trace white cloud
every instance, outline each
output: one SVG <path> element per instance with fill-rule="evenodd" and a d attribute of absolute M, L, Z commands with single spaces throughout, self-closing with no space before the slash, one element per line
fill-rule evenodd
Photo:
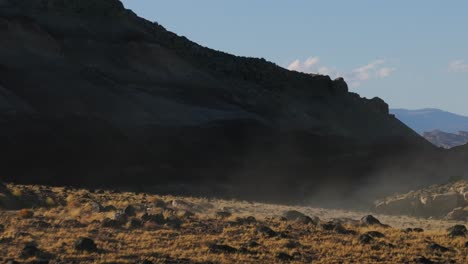
<path fill-rule="evenodd" d="M 381 68 L 377 73 L 378 77 L 383 78 L 390 76 L 396 69 L 394 68 L 383 67 L 385 68 Z"/>
<path fill-rule="evenodd" d="M 321 60 L 317 57 L 310 57 L 304 62 L 304 66 L 307 68 L 310 68 L 315 66 L 316 64 L 317 66 L 320 61 Z"/>
<path fill-rule="evenodd" d="M 301 62 L 298 60 L 296 60 L 289 64 L 290 65 L 286 68 L 289 70 L 294 71 L 301 71 Z"/>
<path fill-rule="evenodd" d="M 373 75 L 379 66 L 380 65 L 385 63 L 385 61 L 383 60 L 376 60 L 365 65 L 357 68 L 352 71 L 353 74 L 356 79 L 361 81 L 365 81 L 370 79 L 374 76 Z"/>
<path fill-rule="evenodd" d="M 468 72 L 468 64 L 467 64 L 462 60 L 456 60 L 449 63 L 449 71 L 452 72 Z"/>
<path fill-rule="evenodd" d="M 396 68 L 386 66 L 386 61 L 381 59 L 372 61 L 364 65 L 343 73 L 340 72 L 333 67 L 326 66 L 321 64 L 320 58 L 312 56 L 308 58 L 302 63 L 301 60 L 297 59 L 290 63 L 287 68 L 291 70 L 307 73 L 316 73 L 324 75 L 329 75 L 331 78 L 344 77 L 351 87 L 357 87 L 361 86 L 363 82 L 368 81 L 374 79 L 380 79 L 388 77 L 393 74 L 396 70 Z"/>

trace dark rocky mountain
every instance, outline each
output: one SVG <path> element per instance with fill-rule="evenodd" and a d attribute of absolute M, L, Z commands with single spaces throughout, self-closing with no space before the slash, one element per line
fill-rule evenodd
<path fill-rule="evenodd" d="M 391 109 L 390 112 L 396 116 L 400 120 L 411 128 L 417 132 L 421 134 L 431 131 L 438 130 L 444 131 L 450 133 L 456 133 L 459 131 L 468 131 L 468 117 L 460 115 L 437 109 L 428 108 L 428 109 L 411 110 L 403 109 Z"/>
<path fill-rule="evenodd" d="M 263 59 L 239 57 L 206 48 L 168 31 L 158 24 L 139 18 L 116 0 L 0 0 L 0 166 L 3 179 L 16 182 L 102 186 L 120 185 L 147 186 L 180 183 L 196 186 L 232 186 L 229 192 L 223 187 L 220 194 L 265 199 L 301 199 L 321 194 L 337 200 L 359 193 L 366 184 L 383 187 L 387 192 L 433 180 L 439 175 L 426 165 L 439 151 L 389 113 L 387 104 L 379 98 L 366 99 L 349 92 L 343 79 L 331 80 L 329 76 L 312 75 L 289 71 Z"/>
<path fill-rule="evenodd" d="M 423 137 L 436 146 L 448 149 L 458 146 L 460 146 L 468 143 L 468 132 L 463 131 L 459 131 L 457 134 L 444 132 L 440 130 L 436 130 L 429 132 L 425 132 L 423 133 Z"/>

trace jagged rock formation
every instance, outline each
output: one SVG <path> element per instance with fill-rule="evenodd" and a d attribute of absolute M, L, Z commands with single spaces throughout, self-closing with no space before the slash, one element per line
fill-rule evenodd
<path fill-rule="evenodd" d="M 426 217 L 444 217 L 451 220 L 455 220 L 468 221 L 468 181 L 461 180 L 456 182 L 443 185 L 436 185 L 416 191 L 412 191 L 405 194 L 388 197 L 382 201 L 377 201 L 375 208 L 375 212 L 386 214 L 402 214 Z"/>
<path fill-rule="evenodd" d="M 428 132 L 424 132 L 423 135 L 424 138 L 436 146 L 448 149 L 458 146 L 464 145 L 468 143 L 468 132 L 463 131 L 459 131 L 457 134 L 444 132 L 440 130 L 433 130 L 435 131 Z"/>
<path fill-rule="evenodd" d="M 303 74 L 286 70 L 263 59 L 238 57 L 203 47 L 166 30 L 162 26 L 139 18 L 116 0 L 27 0 L 22 1 L 0 0 L 0 150 L 1 174 L 4 180 L 53 184 L 98 185 L 123 184 L 146 185 L 172 182 L 204 185 L 227 184 L 241 187 L 234 194 L 264 198 L 301 198 L 325 186 L 331 186 L 338 193 L 347 197 L 359 186 L 385 168 L 386 180 L 398 182 L 404 178 L 407 187 L 422 179 L 428 180 L 435 173 L 429 169 L 411 177 L 402 172 L 416 166 L 411 159 L 422 151 L 433 151 L 432 146 L 388 113 L 388 105 L 378 98 L 368 100 L 349 92 L 343 79 L 332 80 L 327 76 Z"/>

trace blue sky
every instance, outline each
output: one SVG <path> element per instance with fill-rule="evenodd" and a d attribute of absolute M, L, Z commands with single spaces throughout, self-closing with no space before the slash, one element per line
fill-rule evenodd
<path fill-rule="evenodd" d="M 367 0 L 343 1 L 329 0 L 317 1 L 241 0 L 231 1 L 209 0 L 190 1 L 174 0 L 167 1 L 153 0 L 122 0 L 125 6 L 144 18 L 160 23 L 169 30 L 184 36 L 204 46 L 242 56 L 262 57 L 284 67 L 301 71 L 328 74 L 333 77 L 344 76 L 353 91 L 367 97 L 381 97 L 394 108 L 406 108 L 413 109 L 431 107 L 468 115 L 468 1 L 457 0 L 449 1 L 405 1 L 401 0 L 383 1 Z"/>

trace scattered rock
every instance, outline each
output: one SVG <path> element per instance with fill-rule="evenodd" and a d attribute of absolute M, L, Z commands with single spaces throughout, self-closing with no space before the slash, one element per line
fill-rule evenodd
<path fill-rule="evenodd" d="M 151 222 L 157 224 L 163 224 L 165 223 L 165 219 L 163 215 L 164 214 L 149 214 L 145 213 L 141 218 L 142 221 L 145 222 Z"/>
<path fill-rule="evenodd" d="M 467 235 L 468 233 L 468 232 L 467 228 L 463 225 L 456 225 L 452 227 L 447 229 L 449 237 L 463 237 Z"/>
<path fill-rule="evenodd" d="M 406 228 L 402 230 L 402 232 L 409 233 L 413 232 L 420 233 L 425 231 L 421 228 Z"/>
<path fill-rule="evenodd" d="M 143 260 L 143 261 L 139 263 L 141 264 L 153 264 L 153 262 L 149 260 Z"/>
<path fill-rule="evenodd" d="M 255 241 L 251 241 L 249 242 L 245 245 L 245 246 L 249 248 L 254 248 L 259 246 L 261 245 L 257 242 Z"/>
<path fill-rule="evenodd" d="M 282 252 L 281 252 L 277 254 L 276 257 L 278 259 L 282 261 L 292 261 L 294 259 L 293 256 L 290 255 L 286 253 Z"/>
<path fill-rule="evenodd" d="M 464 243 L 464 247 L 467 248 L 468 248 L 468 241 Z"/>
<path fill-rule="evenodd" d="M 35 221 L 30 225 L 36 228 L 50 228 L 52 225 L 51 224 L 41 220 L 37 220 L 39 221 Z"/>
<path fill-rule="evenodd" d="M 219 211 L 217 212 L 216 213 L 216 217 L 223 219 L 230 217 L 233 214 L 227 211 Z"/>
<path fill-rule="evenodd" d="M 175 208 L 186 210 L 194 210 L 198 207 L 194 204 L 183 200 L 176 199 L 176 200 L 171 201 L 171 206 Z"/>
<path fill-rule="evenodd" d="M 311 223 L 315 225 L 318 224 L 319 220 L 317 217 L 314 217 L 314 219 L 298 211 L 294 210 L 290 210 L 283 213 L 283 216 L 289 221 L 295 221 L 303 224 L 307 224 Z"/>
<path fill-rule="evenodd" d="M 241 218 L 243 217 L 238 217 L 236 218 L 234 223 L 238 225 L 242 225 L 255 224 L 257 222 L 256 218 L 252 216 L 247 216 L 249 217 Z"/>
<path fill-rule="evenodd" d="M 123 213 L 127 216 L 131 217 L 136 216 L 136 211 L 135 207 L 131 206 L 133 205 L 128 205 L 128 206 L 124 208 Z"/>
<path fill-rule="evenodd" d="M 32 210 L 26 209 L 22 209 L 18 212 L 18 216 L 22 218 L 27 219 L 34 217 L 34 212 Z"/>
<path fill-rule="evenodd" d="M 115 206 L 111 205 L 108 205 L 102 208 L 102 212 L 110 212 L 117 211 L 117 208 Z"/>
<path fill-rule="evenodd" d="M 78 221 L 78 220 L 71 219 L 69 220 L 65 220 L 61 222 L 60 226 L 64 227 L 65 228 L 82 228 L 86 226 L 86 225 Z"/>
<path fill-rule="evenodd" d="M 300 247 L 302 245 L 297 241 L 293 240 L 289 240 L 284 246 L 289 249 L 292 249 Z"/>
<path fill-rule="evenodd" d="M 213 253 L 235 253 L 238 251 L 237 249 L 227 245 L 221 244 L 220 244 L 213 243 L 208 245 L 209 250 Z"/>
<path fill-rule="evenodd" d="M 446 252 L 450 251 L 450 249 L 440 245 L 436 243 L 431 243 L 428 245 L 428 249 L 435 251 Z"/>
<path fill-rule="evenodd" d="M 6 227 L 2 224 L 0 224 L 0 232 L 4 232 L 5 228 Z"/>
<path fill-rule="evenodd" d="M 88 202 L 88 203 L 86 207 L 87 210 L 93 213 L 98 213 L 103 212 L 103 208 L 101 204 L 95 201 L 92 201 Z"/>
<path fill-rule="evenodd" d="M 143 226 L 143 222 L 139 219 L 133 218 L 128 222 L 128 228 L 139 228 Z"/>
<path fill-rule="evenodd" d="M 182 223 L 183 223 L 181 219 L 175 216 L 171 216 L 165 219 L 165 225 L 169 227 L 177 229 L 181 227 Z"/>
<path fill-rule="evenodd" d="M 159 199 L 157 199 L 152 203 L 154 207 L 161 208 L 166 208 L 167 205 L 166 204 L 163 200 Z"/>
<path fill-rule="evenodd" d="M 105 218 L 101 223 L 101 227 L 108 228 L 117 228 L 122 226 L 122 223 L 116 220 L 108 218 Z"/>
<path fill-rule="evenodd" d="M 22 248 L 21 253 L 21 257 L 23 258 L 27 258 L 39 256 L 42 252 L 37 246 L 36 243 L 32 242 L 28 243 Z"/>
<path fill-rule="evenodd" d="M 196 215 L 192 212 L 187 210 L 180 210 L 182 211 L 178 211 L 176 215 L 179 217 L 184 218 L 191 218 L 195 216 Z"/>
<path fill-rule="evenodd" d="M 385 225 L 381 223 L 378 219 L 371 215 L 367 215 L 360 219 L 362 225 L 370 226 L 374 225 L 384 227 L 388 227 L 388 225 Z"/>
<path fill-rule="evenodd" d="M 374 239 L 373 237 L 367 234 L 363 234 L 361 235 L 360 235 L 358 239 L 361 244 L 367 244 L 371 243 Z"/>
<path fill-rule="evenodd" d="M 431 260 L 425 257 L 421 256 L 422 257 L 416 257 L 414 260 L 415 263 L 418 264 L 432 264 L 436 263 L 432 261 Z"/>
<path fill-rule="evenodd" d="M 346 234 L 344 235 L 351 234 L 356 234 L 356 232 L 352 230 L 346 229 L 341 223 L 333 221 L 329 221 L 325 223 L 322 223 L 321 226 L 322 230 L 333 231 L 340 234 Z"/>
<path fill-rule="evenodd" d="M 121 225 L 125 224 L 128 220 L 128 216 L 125 212 L 121 211 L 119 211 L 114 213 L 113 220 L 117 221 L 120 225 Z"/>
<path fill-rule="evenodd" d="M 262 225 L 262 226 L 257 227 L 256 231 L 259 233 L 268 237 L 274 237 L 278 235 L 278 233 L 274 231 L 270 228 L 266 226 Z"/>
<path fill-rule="evenodd" d="M 373 238 L 382 238 L 386 236 L 382 233 L 377 231 L 369 231 L 365 233 L 364 234 L 364 235 L 368 235 L 372 237 Z"/>
<path fill-rule="evenodd" d="M 74 246 L 75 249 L 79 251 L 96 252 L 97 252 L 97 247 L 95 243 L 92 239 L 83 237 L 75 241 Z"/>

